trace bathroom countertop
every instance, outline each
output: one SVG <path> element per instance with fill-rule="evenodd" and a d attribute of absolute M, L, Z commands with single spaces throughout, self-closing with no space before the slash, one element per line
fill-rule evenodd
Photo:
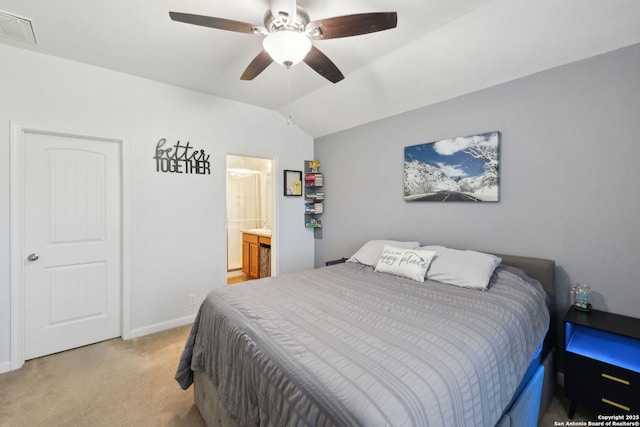
<path fill-rule="evenodd" d="M 264 237 L 271 237 L 272 233 L 270 229 L 244 229 L 240 230 L 242 233 L 251 234 Z"/>

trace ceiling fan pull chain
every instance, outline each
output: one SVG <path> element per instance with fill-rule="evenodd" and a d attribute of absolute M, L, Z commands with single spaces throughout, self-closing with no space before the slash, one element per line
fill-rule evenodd
<path fill-rule="evenodd" d="M 286 83 L 287 89 L 286 87 L 287 94 L 286 105 L 289 107 L 292 101 L 292 88 L 293 70 L 289 69 L 287 69 L 285 73 L 287 75 L 286 79 Z M 288 113 L 287 125 L 291 125 L 293 115 L 291 111 Z"/>

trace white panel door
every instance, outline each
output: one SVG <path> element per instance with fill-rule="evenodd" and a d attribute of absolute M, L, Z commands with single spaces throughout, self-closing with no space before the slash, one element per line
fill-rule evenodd
<path fill-rule="evenodd" d="M 121 245 L 120 144 L 84 137 L 65 136 L 41 133 L 25 133 L 24 146 L 25 159 L 24 180 L 24 237 L 25 259 L 24 282 L 25 310 L 25 360 L 120 336 L 121 304 Z"/>

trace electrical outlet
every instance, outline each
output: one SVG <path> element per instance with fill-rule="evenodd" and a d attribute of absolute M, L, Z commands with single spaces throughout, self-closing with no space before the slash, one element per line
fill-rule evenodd
<path fill-rule="evenodd" d="M 190 294 L 189 297 L 189 305 L 192 306 L 196 305 L 197 303 L 197 298 L 196 294 Z"/>

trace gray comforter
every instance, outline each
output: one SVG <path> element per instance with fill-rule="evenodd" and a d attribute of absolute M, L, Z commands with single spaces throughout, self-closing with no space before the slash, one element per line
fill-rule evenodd
<path fill-rule="evenodd" d="M 356 262 L 269 278 L 214 290 L 203 302 L 184 350 L 175 378 L 185 390 L 192 382 L 192 370 L 205 371 L 218 388 L 222 407 L 243 426 L 352 426 L 492 426 L 498 421 L 523 377 L 548 328 L 549 316 L 543 289 L 536 281 L 524 279 L 507 268 L 500 267 L 495 271 L 489 291 L 470 290 L 436 282 L 421 283 L 381 273 Z"/>

